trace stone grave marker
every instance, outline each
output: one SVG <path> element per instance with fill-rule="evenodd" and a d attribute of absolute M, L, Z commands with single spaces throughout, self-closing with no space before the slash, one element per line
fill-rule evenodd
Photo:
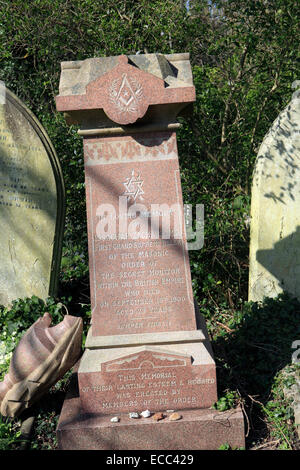
<path fill-rule="evenodd" d="M 79 123 L 84 145 L 92 322 L 77 373 L 78 395 L 73 391 L 65 401 L 57 431 L 60 448 L 119 449 L 194 448 L 215 448 L 224 440 L 243 445 L 243 421 L 240 411 L 235 411 L 226 431 L 214 419 L 217 413 L 208 409 L 217 399 L 215 364 L 203 319 L 195 312 L 185 229 L 176 135 L 179 124 L 175 117 L 196 100 L 188 54 L 149 54 L 144 55 L 114 57 L 62 63 L 60 94 L 56 98 L 57 110 L 65 112 L 68 122 Z M 176 423 L 166 420 L 155 424 L 151 418 L 130 419 L 129 413 L 140 413 L 148 409 L 153 413 L 174 409 L 182 411 L 182 419 Z M 215 435 L 210 440 L 203 430 L 203 423 Z M 197 432 L 192 445 L 188 435 Z M 110 419 L 116 417 L 120 420 L 113 424 Z"/>
<path fill-rule="evenodd" d="M 300 216 L 299 208 L 300 202 L 300 98 L 299 91 L 295 91 L 292 100 L 276 119 L 262 143 L 258 153 L 253 177 L 251 205 L 250 258 L 249 281 L 249 300 L 259 301 L 266 297 L 275 297 L 283 291 L 287 291 L 300 300 Z"/>
<path fill-rule="evenodd" d="M 59 271 L 64 220 L 64 186 L 60 166 L 54 149 L 42 126 L 22 102 L 2 84 L 1 86 L 0 115 L 0 242 L 1 249 L 0 260 L 0 304 L 9 305 L 13 300 L 34 295 L 43 298 L 55 294 L 57 287 L 57 279 Z"/>

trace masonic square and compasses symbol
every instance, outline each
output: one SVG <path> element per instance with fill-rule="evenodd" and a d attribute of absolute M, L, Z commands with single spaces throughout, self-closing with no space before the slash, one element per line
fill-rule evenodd
<path fill-rule="evenodd" d="M 139 176 L 135 176 L 134 171 L 132 169 L 131 176 L 126 178 L 126 181 L 122 183 L 125 187 L 125 191 L 122 196 L 127 196 L 128 201 L 132 200 L 134 202 L 139 198 L 140 200 L 144 200 L 142 196 L 144 192 L 142 188 L 144 181 L 140 179 L 140 174 L 137 175 Z"/>
<path fill-rule="evenodd" d="M 110 100 L 116 107 L 121 113 L 138 113 L 139 109 L 139 103 L 143 97 L 143 93 L 141 85 L 132 77 L 127 77 L 127 74 L 123 74 L 120 84 L 120 78 L 113 81 L 109 89 Z"/>

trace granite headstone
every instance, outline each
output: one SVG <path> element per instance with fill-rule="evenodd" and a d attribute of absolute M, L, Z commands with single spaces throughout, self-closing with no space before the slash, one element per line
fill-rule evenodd
<path fill-rule="evenodd" d="M 65 402 L 58 427 L 59 448 L 129 449 L 162 448 L 186 448 L 190 444 L 185 432 L 197 429 L 212 418 L 207 416 L 207 410 L 217 399 L 216 368 L 203 319 L 195 311 L 185 228 L 176 136 L 179 125 L 175 117 L 194 102 L 195 94 L 188 54 L 123 56 L 62 63 L 60 94 L 56 99 L 57 109 L 65 112 L 68 122 L 80 123 L 84 144 L 92 321 L 77 374 L 78 388 L 77 401 L 69 397 Z M 178 424 L 181 430 L 174 435 L 175 428 L 157 428 L 163 420 L 156 422 L 153 430 L 144 416 L 130 423 L 129 413 L 141 413 L 147 410 L 164 414 L 167 409 L 194 410 L 196 414 L 193 419 L 186 413 L 179 422 L 168 421 L 168 425 Z M 225 435 L 232 443 L 237 441 L 236 429 L 243 425 L 238 411 L 239 418 Z M 217 430 L 212 448 L 225 437 Z M 199 436 L 198 449 L 207 446 Z M 238 437 L 239 444 L 243 443 L 243 432 Z M 114 423 L 109 420 L 117 415 L 118 420 Z"/>

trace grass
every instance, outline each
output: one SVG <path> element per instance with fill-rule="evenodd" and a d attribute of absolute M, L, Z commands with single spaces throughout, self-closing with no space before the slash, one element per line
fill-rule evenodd
<path fill-rule="evenodd" d="M 275 299 L 266 299 L 261 303 L 245 303 L 240 311 L 233 312 L 229 315 L 227 310 L 223 312 L 224 323 L 219 322 L 215 327 L 213 320 L 210 329 L 217 367 L 219 399 L 217 405 L 218 409 L 225 409 L 232 406 L 234 401 L 240 403 L 244 412 L 246 428 L 246 447 L 250 449 L 265 448 L 288 449 L 298 449 L 297 435 L 293 420 L 293 411 L 290 401 L 286 398 L 284 391 L 287 386 L 286 369 L 297 369 L 297 365 L 292 365 L 292 343 L 300 337 L 300 303 L 286 294 L 281 294 Z M 291 375 L 289 379 L 292 385 Z"/>

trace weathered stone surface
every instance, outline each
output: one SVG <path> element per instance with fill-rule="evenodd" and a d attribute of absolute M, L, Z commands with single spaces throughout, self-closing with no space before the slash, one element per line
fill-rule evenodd
<path fill-rule="evenodd" d="M 35 295 L 41 298 L 56 294 L 58 273 L 60 261 L 64 219 L 64 187 L 59 163 L 52 145 L 44 130 L 30 111 L 8 90 L 4 88 L 5 95 L 0 104 L 0 222 L 1 226 L 0 239 L 1 252 L 0 257 L 0 304 L 8 305 L 15 299 Z"/>
<path fill-rule="evenodd" d="M 123 56 L 99 59 L 88 59 L 81 61 L 62 63 L 62 70 L 60 84 L 60 94 L 56 98 L 57 110 L 69 113 L 71 118 L 76 120 L 76 111 L 103 110 L 108 118 L 113 122 L 124 125 L 131 124 L 144 117 L 149 107 L 156 105 L 170 105 L 168 112 L 172 109 L 177 111 L 195 100 L 195 90 L 192 83 L 191 69 L 187 55 L 179 54 L 170 55 L 152 54 L 134 56 Z"/>
<path fill-rule="evenodd" d="M 120 423 L 110 423 L 105 415 L 94 414 L 90 415 L 82 414 L 78 389 L 75 381 L 69 392 L 63 406 L 58 425 L 57 434 L 59 449 L 68 450 L 144 450 L 218 450 L 222 444 L 227 444 L 234 448 L 245 448 L 243 413 L 240 408 L 223 412 L 211 409 L 187 410 L 180 412 L 183 418 L 175 422 L 164 419 L 157 422 L 152 419 L 131 420 L 127 414 L 120 415 Z"/>
<path fill-rule="evenodd" d="M 71 368 L 75 364 L 79 357 L 81 352 L 82 334 L 82 319 L 77 317 L 66 315 L 63 321 L 56 325 L 51 327 L 51 316 L 46 312 L 43 317 L 39 318 L 28 330 L 21 339 L 14 352 L 11 361 L 8 374 L 5 375 L 3 382 L 0 382 L 0 411 L 3 416 L 17 417 L 24 409 L 29 407 L 37 400 Z"/>
<path fill-rule="evenodd" d="M 278 116 L 265 138 L 258 152 L 252 186 L 251 215 L 250 270 L 249 277 L 249 300 L 258 301 L 266 297 L 275 297 L 284 290 L 295 296 L 300 300 L 300 285 L 299 281 L 300 269 L 300 214 L 299 210 L 300 202 L 300 96 L 298 90 L 288 105 Z"/>
<path fill-rule="evenodd" d="M 132 348 L 117 348 L 105 350 L 96 350 L 86 351 L 80 365 L 78 377 L 82 408 L 85 412 L 105 414 L 110 414 L 129 411 L 141 411 L 147 408 L 158 411 L 162 411 L 170 408 L 189 409 L 210 407 L 217 399 L 215 365 L 213 360 L 202 343 L 198 344 L 187 343 L 183 345 L 173 345 L 143 346 Z"/>
<path fill-rule="evenodd" d="M 88 221 L 91 296 L 93 321 L 92 332 L 93 336 L 133 333 L 192 330 L 196 328 L 189 262 L 184 231 L 183 208 L 175 132 L 157 132 L 133 137 L 113 137 L 85 139 L 87 217 Z M 105 218 L 103 210 L 111 212 Z"/>

